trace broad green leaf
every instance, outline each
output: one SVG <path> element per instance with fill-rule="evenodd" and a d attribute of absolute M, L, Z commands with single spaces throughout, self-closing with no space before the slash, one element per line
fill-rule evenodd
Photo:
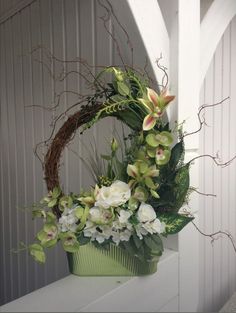
<path fill-rule="evenodd" d="M 91 240 L 91 238 L 90 237 L 86 237 L 82 234 L 84 233 L 80 233 L 77 237 L 77 239 L 79 243 L 81 246 L 84 245 L 88 244 Z"/>
<path fill-rule="evenodd" d="M 190 222 L 195 218 L 191 217 L 190 217 L 176 213 L 162 213 L 164 214 L 159 214 L 158 217 L 160 220 L 160 221 L 166 223 L 165 234 L 169 235 L 170 234 L 175 234 L 179 232 Z"/>
<path fill-rule="evenodd" d="M 184 149 L 183 141 L 178 142 L 172 149 L 171 152 L 171 157 L 169 162 L 169 166 L 173 169 L 175 169 L 182 157 L 183 157 Z"/>
<path fill-rule="evenodd" d="M 117 83 L 117 87 L 119 94 L 123 95 L 124 96 L 128 96 L 130 93 L 130 89 L 128 85 L 123 82 L 119 81 Z"/>
<path fill-rule="evenodd" d="M 58 187 L 54 187 L 54 188 L 52 192 L 52 198 L 58 198 L 59 197 L 61 193 L 61 189 Z"/>
<path fill-rule="evenodd" d="M 45 263 L 46 257 L 42 246 L 38 244 L 33 244 L 29 246 L 29 251 L 31 256 L 33 256 L 33 258 L 37 261 L 41 263 Z"/>
<path fill-rule="evenodd" d="M 131 241 L 121 241 L 123 242 L 119 245 L 123 246 L 128 253 L 133 256 L 136 254 L 136 249 L 135 245 L 132 245 Z"/>
<path fill-rule="evenodd" d="M 132 238 L 133 236 L 133 240 L 138 250 L 142 244 L 142 242 L 136 234 L 133 234 Z"/>
<path fill-rule="evenodd" d="M 179 168 L 176 174 L 175 179 L 175 183 L 174 192 L 176 200 L 176 212 L 181 208 L 185 201 L 189 188 L 190 181 L 189 176 L 189 164 L 187 164 L 180 168 Z"/>
<path fill-rule="evenodd" d="M 160 247 L 162 252 L 163 251 L 164 251 L 163 243 L 161 237 L 157 234 L 152 234 L 151 237 Z"/>
<path fill-rule="evenodd" d="M 162 252 L 163 248 L 163 246 L 161 240 L 159 241 L 153 239 L 151 235 L 148 235 L 144 236 L 144 241 L 147 246 L 152 250 L 150 251 L 158 252 Z"/>

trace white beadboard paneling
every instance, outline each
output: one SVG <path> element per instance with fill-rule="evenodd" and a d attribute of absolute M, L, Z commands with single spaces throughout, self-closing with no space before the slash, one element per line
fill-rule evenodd
<path fill-rule="evenodd" d="M 0 23 L 2 23 L 4 22 L 15 15 L 36 0 L 1 0 L 0 3 Z"/>
<path fill-rule="evenodd" d="M 218 46 L 204 82 L 201 93 L 201 103 L 215 103 L 230 95 L 230 99 L 220 106 L 210 109 L 205 110 L 206 125 L 201 133 L 201 153 L 215 155 L 218 151 L 222 161 L 226 161 L 233 157 L 236 153 L 235 128 L 235 106 L 236 96 L 235 91 L 236 67 L 235 57 L 236 19 L 235 17 L 224 34 Z M 218 167 L 209 159 L 206 158 L 201 161 L 200 172 L 201 179 L 199 189 L 206 193 L 212 193 L 217 195 L 217 197 L 201 197 L 200 204 L 201 209 L 200 213 L 200 223 L 202 228 L 207 234 L 221 229 L 222 230 L 230 231 L 234 238 L 236 238 L 235 211 L 236 206 L 235 189 L 236 178 L 235 174 L 236 170 L 236 163 L 234 162 L 228 167 L 222 169 Z M 200 291 L 202 300 L 200 306 L 200 311 L 217 311 L 226 301 L 236 288 L 236 262 L 235 253 L 228 239 L 222 236 L 211 245 L 210 240 L 201 236 L 201 257 L 200 262 L 201 276 Z"/>
<path fill-rule="evenodd" d="M 0 104 L 1 111 L 0 120 L 1 157 L 0 164 L 0 198 L 1 212 L 0 227 L 1 231 L 0 244 L 3 252 L 0 256 L 1 278 L 0 282 L 1 290 L 1 304 L 5 303 L 61 278 L 68 274 L 66 255 L 59 246 L 47 252 L 47 265 L 36 264 L 26 253 L 12 254 L 11 249 L 16 248 L 20 241 L 30 244 L 33 240 L 36 232 L 40 225 L 40 221 L 32 222 L 30 213 L 16 207 L 26 207 L 41 199 L 46 191 L 41 164 L 33 153 L 35 145 L 49 137 L 52 118 L 57 116 L 77 100 L 77 96 L 70 93 L 62 95 L 60 107 L 54 112 L 40 108 L 54 106 L 55 95 L 65 90 L 87 93 L 88 89 L 78 74 L 72 73 L 63 81 L 54 81 L 41 61 L 46 62 L 52 72 L 58 76 L 65 66 L 66 71 L 84 70 L 79 63 L 71 62 L 64 64 L 55 60 L 51 62 L 42 50 L 38 50 L 31 54 L 32 49 L 40 45 L 46 47 L 59 59 L 73 60 L 77 57 L 85 59 L 91 64 L 98 65 L 109 65 L 113 63 L 120 63 L 116 50 L 110 36 L 105 32 L 103 24 L 100 18 L 104 13 L 96 0 L 47 0 L 21 1 L 24 6 L 14 6 L 14 16 L 9 17 L 13 11 L 9 11 L 14 1 L 0 0 L 0 17 L 4 16 L 4 20 L 0 19 Z M 86 169 L 72 150 L 86 158 L 88 154 L 80 141 L 81 137 L 78 133 L 62 157 L 60 172 L 62 185 L 65 191 L 73 191 L 78 192 L 82 186 L 86 188 L 91 185 L 91 179 Z M 114 126 L 114 120 L 108 119 L 85 133 L 82 137 L 83 141 L 88 143 L 93 148 L 95 141 L 101 152 L 110 140 Z M 122 0 L 125 8 L 127 8 L 124 23 L 129 32 L 137 53 L 134 61 L 141 67 L 145 66 L 146 52 L 135 23 L 125 0 Z M 122 52 L 127 63 L 130 63 L 130 52 L 126 45 L 126 39 L 118 28 L 117 33 L 122 42 Z M 41 149 L 39 153 L 44 154 L 46 149 Z M 4 14 L 8 11 L 8 19 Z M 92 72 L 96 74 L 96 66 Z M 120 125 L 116 124 L 118 130 Z"/>

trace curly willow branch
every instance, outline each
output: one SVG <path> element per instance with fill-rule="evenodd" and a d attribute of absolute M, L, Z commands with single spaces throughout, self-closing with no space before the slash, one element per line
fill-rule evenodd
<path fill-rule="evenodd" d="M 199 228 L 192 220 L 192 223 L 199 233 L 204 236 L 207 237 L 211 238 L 211 241 L 212 243 L 219 238 L 215 237 L 218 235 L 224 235 L 228 237 L 232 245 L 235 252 L 236 254 L 236 245 L 233 237 L 230 233 L 226 231 L 222 231 L 220 230 L 216 232 L 208 234 L 205 233 L 201 230 Z"/>
<path fill-rule="evenodd" d="M 230 99 L 230 97 L 226 97 L 219 102 L 213 104 L 209 104 L 211 105 L 204 104 L 199 107 L 198 114 L 197 113 L 199 124 L 199 128 L 196 130 L 190 133 L 187 133 L 182 136 L 182 138 L 196 134 L 200 132 L 203 126 L 204 125 L 206 124 L 205 119 L 204 117 L 201 117 L 201 113 L 204 109 L 208 108 L 212 108 L 222 104 L 229 99 Z"/>

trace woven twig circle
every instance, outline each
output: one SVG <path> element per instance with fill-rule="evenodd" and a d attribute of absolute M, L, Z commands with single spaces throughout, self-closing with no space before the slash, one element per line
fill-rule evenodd
<path fill-rule="evenodd" d="M 62 153 L 66 146 L 72 139 L 74 134 L 78 128 L 92 120 L 101 108 L 102 104 L 99 104 L 88 107 L 85 107 L 71 115 L 63 124 L 55 135 L 49 147 L 44 160 L 44 171 L 45 179 L 48 191 L 52 191 L 54 187 L 60 187 L 60 180 L 59 175 L 60 161 Z"/>

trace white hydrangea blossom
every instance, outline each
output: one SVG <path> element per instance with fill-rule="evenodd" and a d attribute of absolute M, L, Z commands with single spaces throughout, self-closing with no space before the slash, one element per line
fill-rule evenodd
<path fill-rule="evenodd" d="M 69 231 L 76 232 L 77 225 L 78 219 L 75 215 L 76 207 L 74 207 L 70 209 L 66 208 L 65 209 L 60 218 L 58 224 L 58 226 L 61 232 L 65 232 Z"/>
<path fill-rule="evenodd" d="M 132 234 L 133 228 L 132 224 L 127 221 L 132 214 L 132 212 L 121 209 L 118 216 L 118 219 L 114 220 L 110 225 L 100 225 L 96 224 L 97 220 L 94 220 L 94 216 L 100 220 L 101 220 L 101 217 L 95 209 L 96 208 L 92 208 L 92 216 L 90 213 L 90 220 L 87 221 L 86 226 L 84 230 L 84 236 L 91 237 L 92 241 L 96 240 L 98 243 L 102 243 L 108 239 L 112 239 L 113 242 L 118 245 L 122 241 L 129 241 Z"/>

